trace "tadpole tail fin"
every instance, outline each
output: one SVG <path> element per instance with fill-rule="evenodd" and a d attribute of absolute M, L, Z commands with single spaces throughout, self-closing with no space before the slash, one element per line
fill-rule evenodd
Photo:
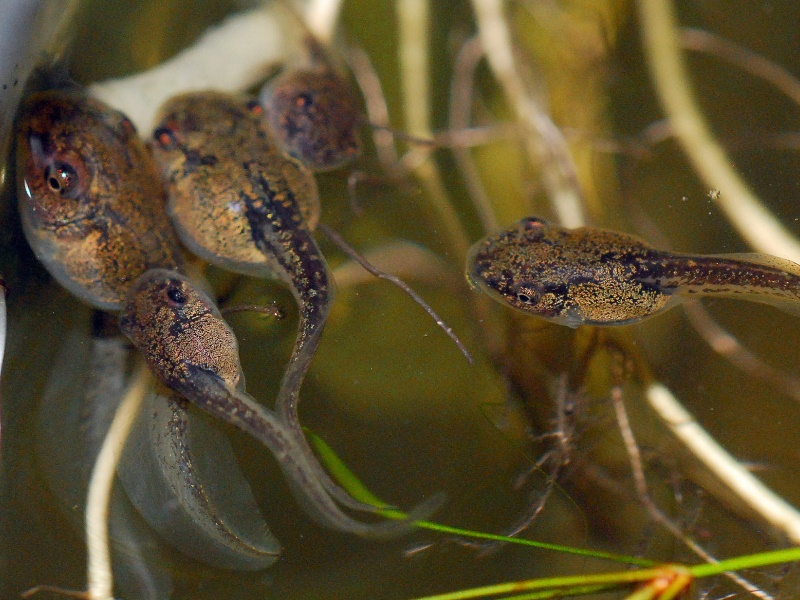
<path fill-rule="evenodd" d="M 443 499 L 439 496 L 434 496 L 411 511 L 408 519 L 396 521 L 366 522 L 358 520 L 344 512 L 342 504 L 349 508 L 374 513 L 382 508 L 358 502 L 333 482 L 313 455 L 304 451 L 305 440 L 298 440 L 291 429 L 270 410 L 260 405 L 249 394 L 227 387 L 220 378 L 209 372 L 199 370 L 191 375 L 196 392 L 192 399 L 202 408 L 254 436 L 270 450 L 286 475 L 294 495 L 312 517 L 323 526 L 365 537 L 389 537 L 405 533 L 413 527 L 413 521 L 428 516 L 439 507 Z M 331 485 L 339 492 L 335 497 L 330 490 Z M 341 496 L 347 499 L 346 503 L 338 502 Z"/>
<path fill-rule="evenodd" d="M 275 562 L 280 554 L 280 545 L 268 527 L 226 437 L 207 416 L 191 408 L 188 402 L 172 394 L 168 396 L 152 393 L 145 400 L 132 430 L 117 470 L 120 479 L 129 498 L 152 528 L 172 545 L 188 556 L 217 568 L 244 570 L 262 570 Z"/>

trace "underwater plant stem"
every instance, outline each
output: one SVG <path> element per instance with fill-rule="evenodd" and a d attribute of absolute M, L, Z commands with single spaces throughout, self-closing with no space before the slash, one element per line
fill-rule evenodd
<path fill-rule="evenodd" d="M 346 58 L 358 86 L 361 90 L 369 123 L 375 125 L 372 129 L 373 141 L 378 159 L 387 173 L 395 174 L 399 159 L 394 143 L 394 135 L 388 129 L 390 124 L 388 107 L 379 76 L 367 52 L 359 47 L 352 47 L 348 50 Z"/>
<path fill-rule="evenodd" d="M 396 7 L 399 35 L 399 59 L 402 75 L 401 83 L 403 96 L 404 116 L 408 133 L 418 137 L 428 137 L 430 133 L 430 43 L 429 39 L 430 19 L 430 11 L 429 0 L 398 0 Z"/>
<path fill-rule="evenodd" d="M 666 387 L 659 383 L 653 383 L 648 386 L 645 394 L 648 402 L 676 437 L 732 491 L 748 506 L 759 514 L 769 523 L 784 533 L 792 542 L 800 544 L 800 512 L 768 488 L 718 444 L 699 424 Z"/>
<path fill-rule="evenodd" d="M 530 590 L 559 590 L 563 588 L 566 591 L 575 586 L 582 586 L 613 584 L 618 585 L 649 581 L 657 578 L 666 576 L 677 571 L 686 571 L 687 569 L 679 565 L 667 565 L 667 566 L 613 573 L 606 573 L 545 578 L 523 581 L 510 582 L 426 597 L 418 600 L 458 600 L 476 598 L 486 598 L 499 595 Z"/>
<path fill-rule="evenodd" d="M 783 93 L 796 104 L 800 106 L 800 81 L 791 72 L 760 55 L 728 40 L 716 35 L 711 32 L 696 28 L 681 28 L 680 33 L 680 42 L 683 48 L 699 52 L 704 52 L 727 62 L 754 76 L 762 79 Z"/>
<path fill-rule="evenodd" d="M 712 135 L 698 108 L 690 86 L 687 71 L 679 46 L 679 35 L 671 0 L 639 0 L 637 3 L 644 45 L 655 87 L 675 135 L 704 182 L 721 193 L 714 195 L 718 204 L 728 219 L 746 241 L 758 251 L 800 262 L 800 243 L 763 204 L 731 166 L 732 161 Z"/>
<path fill-rule="evenodd" d="M 466 530 L 428 521 L 415 521 L 414 526 L 421 529 L 491 541 L 523 545 L 545 550 L 549 550 L 620 563 L 645 567 L 654 566 L 654 561 L 626 555 L 621 555 L 581 548 L 566 546 L 522 538 Z M 402 513 L 396 514 L 384 514 L 385 510 L 378 513 L 393 518 L 401 518 L 406 516 Z"/>
<path fill-rule="evenodd" d="M 726 559 L 716 564 L 705 564 L 690 566 L 675 564 L 669 564 L 653 568 L 612 573 L 546 578 L 524 581 L 508 582 L 420 598 L 416 600 L 458 600 L 476 598 L 484 598 L 529 590 L 549 590 L 556 593 L 546 597 L 557 597 L 572 595 L 577 592 L 591 593 L 590 586 L 610 586 L 641 582 L 654 582 L 658 580 L 666 582 L 666 586 L 660 589 L 660 594 L 647 595 L 646 591 L 643 595 L 631 594 L 625 599 L 662 598 L 666 592 L 670 598 L 690 584 L 693 579 L 717 575 L 729 571 L 782 564 L 800 561 L 800 547 L 796 547 Z M 536 598 L 546 596 L 532 595 L 517 595 L 512 598 Z"/>
<path fill-rule="evenodd" d="M 342 0 L 307 0 L 304 12 L 305 24 L 319 42 L 324 45 L 329 45 L 332 39 L 338 21 L 342 6 Z"/>
<path fill-rule="evenodd" d="M 760 567 L 800 561 L 800 547 L 794 547 L 783 549 L 770 551 L 725 559 L 715 564 L 707 564 L 697 565 L 689 567 L 691 574 L 697 578 L 720 574 L 724 571 L 746 569 L 751 569 Z"/>
<path fill-rule="evenodd" d="M 475 70 L 484 53 L 479 37 L 472 37 L 463 44 L 457 56 L 450 88 L 449 123 L 450 131 L 466 130 L 470 124 L 470 117 L 474 88 Z M 469 149 L 453 146 L 452 151 L 455 160 L 482 225 L 485 234 L 497 231 L 500 227 L 490 199 L 483 184 Z"/>
<path fill-rule="evenodd" d="M 654 561 L 646 559 L 581 548 L 570 547 L 527 539 L 467 530 L 428 521 L 417 520 L 412 523 L 417 528 L 465 537 L 523 545 L 541 549 L 565 552 L 577 555 L 642 567 L 651 567 L 655 565 Z M 409 515 L 398 510 L 385 508 L 387 504 L 372 494 L 342 461 L 324 440 L 308 429 L 304 429 L 318 455 L 339 484 L 356 500 L 382 509 L 378 514 L 390 519 L 407 519 Z"/>
<path fill-rule="evenodd" d="M 519 595 L 507 596 L 502 600 L 537 600 L 558 599 L 566 597 L 579 596 L 587 596 L 600 593 L 607 590 L 611 590 L 617 587 L 616 585 L 604 584 L 598 585 L 576 586 L 567 589 L 549 590 L 540 591 Z"/>
<path fill-rule="evenodd" d="M 655 521 L 670 532 L 674 537 L 682 542 L 703 560 L 709 563 L 720 562 L 695 541 L 684 533 L 680 529 L 658 506 L 652 498 L 650 494 L 640 450 L 631 426 L 624 403 L 621 386 L 617 385 L 612 388 L 611 397 L 617 420 L 630 462 L 637 494 L 648 512 Z M 764 593 L 756 586 L 736 573 L 726 572 L 727 577 L 751 594 L 765 599 L 772 600 L 770 596 Z"/>
<path fill-rule="evenodd" d="M 524 130 L 527 151 L 532 161 L 540 166 L 540 174 L 559 223 L 566 227 L 575 228 L 586 224 L 585 204 L 574 163 L 563 135 L 544 109 L 526 90 L 515 61 L 509 28 L 503 9 L 504 0 L 471 0 L 480 39 L 490 67 L 501 86 L 519 121 Z"/>
<path fill-rule="evenodd" d="M 396 7 L 398 27 L 400 69 L 403 98 L 404 121 L 409 134 L 422 138 L 431 138 L 430 85 L 429 81 L 430 47 L 429 39 L 430 21 L 430 11 L 429 0 L 398 0 Z M 446 190 L 438 168 L 432 160 L 428 159 L 416 166 L 412 171 L 422 185 L 427 200 L 435 212 L 438 225 L 446 236 L 455 255 L 453 260 L 460 261 L 465 256 L 470 244 L 463 226 Z"/>
<path fill-rule="evenodd" d="M 85 517 L 85 530 L 87 549 L 87 592 L 90 600 L 111 600 L 113 596 L 113 582 L 108 535 L 108 515 L 111 490 L 119 458 L 137 414 L 152 379 L 149 370 L 142 362 L 135 372 L 130 384 L 116 411 L 93 468 L 89 484 Z"/>
<path fill-rule="evenodd" d="M 745 346 L 732 334 L 719 325 L 700 302 L 684 302 L 682 307 L 691 325 L 712 349 L 723 357 L 734 366 L 750 377 L 765 381 L 796 401 L 800 403 L 800 377 L 772 366 Z"/>

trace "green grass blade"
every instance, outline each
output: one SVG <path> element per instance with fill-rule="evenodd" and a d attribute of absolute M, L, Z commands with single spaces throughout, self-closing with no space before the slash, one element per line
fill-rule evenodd
<path fill-rule="evenodd" d="M 519 538 L 467 530 L 427 521 L 415 521 L 413 525 L 423 529 L 477 539 L 510 543 L 604 560 L 644 567 L 653 567 L 655 562 L 640 558 L 554 544 Z M 305 429 L 317 453 L 336 481 L 356 500 L 384 509 L 379 512 L 382 516 L 393 519 L 405 519 L 408 515 L 398 510 L 386 508 L 390 506 L 371 493 L 349 468 L 341 460 L 326 442 L 309 430 Z"/>
<path fill-rule="evenodd" d="M 517 544 L 644 567 L 638 570 L 599 574 L 556 577 L 504 583 L 425 597 L 417 600 L 462 600 L 474 598 L 485 598 L 504 595 L 506 600 L 535 600 L 572 595 L 582 595 L 596 593 L 616 586 L 652 580 L 680 570 L 684 575 L 676 578 L 672 590 L 661 590 L 659 597 L 673 597 L 682 590 L 690 579 L 710 576 L 743 569 L 800 561 L 800 547 L 796 547 L 726 559 L 716 563 L 706 563 L 692 566 L 670 565 L 658 567 L 654 561 L 633 557 L 462 529 L 427 521 L 415 521 L 413 525 L 423 529 L 466 537 Z M 355 499 L 382 509 L 379 514 L 390 519 L 404 519 L 408 516 L 401 511 L 392 508 L 369 491 L 357 477 L 322 439 L 306 429 L 308 435 L 317 453 L 332 475 L 347 492 Z M 632 593 L 627 600 L 647 600 L 653 597 L 653 590 L 646 587 Z"/>

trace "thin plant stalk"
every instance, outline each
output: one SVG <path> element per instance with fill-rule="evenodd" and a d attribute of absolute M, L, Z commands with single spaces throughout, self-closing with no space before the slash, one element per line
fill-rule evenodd
<path fill-rule="evenodd" d="M 474 90 L 475 69 L 484 54 L 480 39 L 475 36 L 464 43 L 458 53 L 450 89 L 449 130 L 454 131 L 464 130 L 470 126 L 469 120 Z M 497 231 L 500 226 L 491 203 L 470 152 L 468 148 L 453 147 L 452 152 L 480 221 L 486 234 Z"/>
<path fill-rule="evenodd" d="M 379 77 L 369 56 L 361 47 L 352 47 L 348 50 L 347 57 L 348 63 L 364 98 L 367 116 L 369 123 L 374 125 L 372 129 L 373 140 L 378 158 L 386 172 L 392 175 L 396 174 L 399 158 L 394 143 L 394 135 L 388 129 L 390 124 L 388 107 Z"/>
<path fill-rule="evenodd" d="M 682 307 L 692 326 L 711 348 L 734 366 L 751 377 L 759 379 L 772 385 L 796 401 L 800 403 L 800 377 L 776 368 L 766 362 L 760 357 L 746 347 L 732 334 L 719 325 L 700 302 L 684 302 Z"/>
<path fill-rule="evenodd" d="M 582 548 L 570 547 L 556 544 L 521 538 L 462 529 L 429 521 L 418 520 L 412 523 L 417 528 L 470 538 L 529 546 L 541 549 L 564 552 L 576 555 L 642 567 L 652 567 L 657 563 L 647 559 Z M 408 515 L 399 510 L 387 508 L 387 504 L 375 496 L 349 469 L 325 442 L 311 431 L 304 430 L 324 464 L 342 487 L 355 499 L 382 509 L 377 514 L 392 519 L 407 519 Z"/>
<path fill-rule="evenodd" d="M 399 55 L 402 77 L 401 81 L 406 128 L 409 134 L 419 137 L 430 137 L 430 43 L 429 39 L 430 21 L 430 8 L 428 0 L 398 0 L 396 8 L 400 40 L 399 41 Z"/>
<path fill-rule="evenodd" d="M 21 598 L 29 598 L 41 592 L 49 592 L 69 597 L 80 598 L 84 600 L 114 600 L 112 566 L 109 545 L 108 522 L 111 492 L 120 456 L 145 396 L 151 388 L 153 380 L 145 364 L 141 361 L 117 407 L 94 464 L 89 482 L 85 512 L 85 534 L 87 549 L 87 591 L 72 590 L 50 585 L 38 585 L 21 593 Z M 109 397 L 110 402 L 118 399 Z"/>
<path fill-rule="evenodd" d="M 800 262 L 800 243 L 763 204 L 746 183 L 731 166 L 732 162 L 710 131 L 698 107 L 690 86 L 687 71 L 679 45 L 679 34 L 671 0 L 638 0 L 637 4 L 640 19 L 643 41 L 654 84 L 663 108 L 669 119 L 674 134 L 705 183 L 720 193 L 712 195 L 728 219 L 746 242 L 759 251 Z"/>
<path fill-rule="evenodd" d="M 416 600 L 462 600 L 476 598 L 487 598 L 517 592 L 537 590 L 562 590 L 577 586 L 581 586 L 613 584 L 618 585 L 645 582 L 668 575 L 672 569 L 682 569 L 682 567 L 676 566 L 660 567 L 621 572 L 546 578 L 524 581 L 508 582 L 461 591 L 424 597 Z"/>
<path fill-rule="evenodd" d="M 786 69 L 743 47 L 708 31 L 694 28 L 681 28 L 680 33 L 680 43 L 686 49 L 698 52 L 703 52 L 724 60 L 729 63 L 754 76 L 762 79 L 790 98 L 794 103 L 800 106 L 800 81 Z"/>
<path fill-rule="evenodd" d="M 108 528 L 108 516 L 111 491 L 119 458 L 143 400 L 152 382 L 152 377 L 143 362 L 137 369 L 128 388 L 117 409 L 94 465 L 89 484 L 85 517 L 85 530 L 88 559 L 87 573 L 88 585 L 88 596 L 90 600 L 113 600 L 113 580 L 109 547 Z"/>
<path fill-rule="evenodd" d="M 611 397 L 618 424 L 629 459 L 635 487 L 640 500 L 653 519 L 683 543 L 703 560 L 710 563 L 720 562 L 694 540 L 683 533 L 680 529 L 656 504 L 650 494 L 641 453 L 628 417 L 623 398 L 621 385 L 615 385 L 611 392 Z M 726 572 L 725 575 L 749 593 L 765 600 L 773 600 L 771 596 L 762 591 L 756 586 L 739 575 L 732 572 Z"/>
<path fill-rule="evenodd" d="M 505 95 L 525 132 L 526 147 L 531 160 L 540 166 L 542 180 L 559 223 L 567 227 L 578 227 L 586 224 L 585 201 L 578 180 L 576 169 L 563 135 L 543 108 L 526 90 L 515 60 L 508 23 L 503 8 L 504 0 L 471 0 L 480 38 L 490 67 L 503 89 Z"/>
<path fill-rule="evenodd" d="M 485 598 L 529 590 L 549 590 L 554 592 L 551 597 L 560 597 L 569 593 L 576 588 L 584 590 L 593 585 L 606 585 L 615 586 L 643 582 L 664 582 L 662 590 L 673 594 L 679 591 L 672 586 L 672 582 L 679 581 L 685 590 L 693 579 L 718 575 L 728 571 L 734 571 L 788 563 L 800 561 L 800 547 L 784 549 L 748 555 L 722 560 L 718 563 L 687 566 L 675 564 L 652 568 L 612 573 L 545 578 L 525 581 L 508 582 L 420 598 L 416 600 L 463 600 L 475 598 Z M 635 592 L 628 596 L 628 600 L 647 598 L 663 598 L 663 595 L 655 594 L 639 596 Z M 523 596 L 517 595 L 512 598 L 545 596 Z"/>
<path fill-rule="evenodd" d="M 403 91 L 404 122 L 409 133 L 415 137 L 432 138 L 431 123 L 429 78 L 430 50 L 429 38 L 430 20 L 429 0 L 398 0 L 396 7 L 398 25 L 401 83 Z M 467 235 L 447 193 L 438 168 L 432 160 L 425 160 L 414 169 L 414 174 L 420 182 L 435 213 L 439 225 L 447 237 L 456 261 L 461 261 L 470 246 Z"/>
<path fill-rule="evenodd" d="M 659 383 L 652 383 L 646 388 L 645 395 L 648 403 L 686 448 L 715 474 L 717 478 L 766 521 L 781 531 L 794 543 L 800 544 L 800 512 L 766 486 L 714 440 L 708 433 L 678 401 L 669 389 Z"/>

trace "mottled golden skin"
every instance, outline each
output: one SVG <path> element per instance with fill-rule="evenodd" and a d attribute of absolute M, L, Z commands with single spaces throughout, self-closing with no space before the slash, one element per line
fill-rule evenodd
<path fill-rule="evenodd" d="M 320 213 L 317 190 L 310 171 L 278 150 L 271 142 L 258 104 L 245 98 L 217 92 L 202 92 L 177 97 L 169 101 L 162 110 L 159 124 L 154 133 L 153 153 L 167 183 L 170 214 L 184 243 L 201 257 L 221 267 L 257 276 L 279 278 L 290 286 L 300 311 L 297 339 L 274 406 L 277 416 L 292 433 L 297 446 L 308 463 L 317 462 L 302 433 L 297 407 L 301 385 L 316 349 L 333 299 L 333 284 L 325 261 L 311 233 Z M 318 479 L 330 495 L 343 505 L 359 510 L 372 509 L 354 500 L 322 471 L 318 469 Z"/>
<path fill-rule="evenodd" d="M 293 491 L 304 501 L 304 506 L 321 523 L 340 530 L 367 536 L 393 535 L 409 530 L 410 522 L 361 523 L 343 512 L 338 503 L 348 507 L 373 512 L 375 508 L 355 501 L 339 488 L 331 488 L 328 477 L 313 455 L 305 451 L 301 441 L 290 427 L 270 410 L 260 405 L 244 391 L 236 338 L 211 299 L 181 275 L 173 271 L 155 269 L 143 274 L 132 287 L 120 318 L 120 327 L 142 353 L 155 376 L 168 387 L 207 411 L 257 438 L 269 448 L 291 482 Z M 434 504 L 424 504 L 417 509 L 419 514 L 429 514 Z"/>
<path fill-rule="evenodd" d="M 198 370 L 214 373 L 227 387 L 236 388 L 242 379 L 237 339 L 211 299 L 186 279 L 173 271 L 152 269 L 138 279 L 131 289 L 128 300 L 120 317 L 120 327 L 141 351 L 150 369 L 165 385 L 189 398 L 194 396 L 192 380 Z"/>
<path fill-rule="evenodd" d="M 361 141 L 358 134 L 359 118 L 359 105 L 351 90 L 344 80 L 325 65 L 287 70 L 266 85 L 262 90 L 259 99 L 265 111 L 265 117 L 274 140 L 286 154 L 295 158 L 311 169 L 318 171 L 332 170 L 353 162 L 361 154 Z"/>
<path fill-rule="evenodd" d="M 83 300 L 97 308 L 112 310 L 119 308 L 131 283 L 151 267 L 178 268 L 181 263 L 177 243 L 163 208 L 164 191 L 150 159 L 131 122 L 120 113 L 78 92 L 49 91 L 31 96 L 21 107 L 17 128 L 18 202 L 25 234 L 36 255 L 60 283 Z"/>
<path fill-rule="evenodd" d="M 170 311 L 153 290 L 136 296 L 140 320 L 131 321 L 129 309 L 124 324 L 136 338 L 152 371 L 172 383 L 173 388 L 217 417 L 233 422 L 243 404 L 230 403 L 227 394 L 216 393 L 203 373 L 214 373 L 223 390 L 241 383 L 236 340 L 211 303 L 189 302 L 200 294 L 173 270 L 181 266 L 177 240 L 167 215 L 163 187 L 143 143 L 138 139 L 132 124 L 121 114 L 77 92 L 50 92 L 32 96 L 23 106 L 18 126 L 20 209 L 27 237 L 35 252 L 59 282 L 88 303 L 106 310 L 122 309 L 128 293 L 164 273 L 177 278 L 171 308 L 182 317 L 169 323 Z M 236 509 L 209 501 L 208 489 L 243 484 L 233 457 L 223 452 L 218 471 L 232 477 L 206 481 L 207 468 L 196 469 L 187 435 L 190 420 L 186 403 L 176 395 L 167 400 L 151 395 L 151 406 L 170 407 L 170 419 L 161 421 L 146 443 L 159 440 L 146 451 L 152 462 L 136 464 L 132 501 L 153 526 L 172 543 L 182 548 L 194 541 L 205 552 L 192 556 L 229 568 L 262 568 L 272 563 L 280 549 L 259 515 L 243 522 L 256 528 L 243 530 Z M 104 351 L 112 356 L 109 363 L 92 361 L 90 382 L 82 408 L 90 425 L 102 402 L 112 401 L 121 390 L 124 362 L 115 361 L 114 351 L 124 352 L 125 343 L 113 337 Z M 219 439 L 202 440 L 211 455 L 217 454 Z M 151 508 L 168 493 L 172 507 Z M 230 495 L 255 503 L 245 488 Z M 94 340 L 95 351 L 102 357 L 104 340 Z M 187 299 L 187 306 L 178 311 L 179 290 Z M 103 436 L 108 423 L 100 418 L 103 428 L 96 433 Z M 183 526 L 169 520 L 183 515 Z"/>
<path fill-rule="evenodd" d="M 168 101 L 161 111 L 152 146 L 153 155 L 168 187 L 168 210 L 182 240 L 190 250 L 208 261 L 238 272 L 260 276 L 267 274 L 287 281 L 284 268 L 274 252 L 262 252 L 254 239 L 251 226 L 254 220 L 268 220 L 276 242 L 284 247 L 290 242 L 286 237 L 310 236 L 319 216 L 319 201 L 315 178 L 306 168 L 282 155 L 269 138 L 258 104 L 245 98 L 217 92 L 202 92 L 179 96 Z"/>
<path fill-rule="evenodd" d="M 615 325 L 636 322 L 672 306 L 682 298 L 694 295 L 713 295 L 766 303 L 796 314 L 800 303 L 800 266 L 778 258 L 759 255 L 721 255 L 695 256 L 656 250 L 638 238 L 622 233 L 591 227 L 568 229 L 529 216 L 504 231 L 488 236 L 473 246 L 467 258 L 467 276 L 470 282 L 499 301 L 519 310 L 573 327 L 584 324 L 597 325 Z"/>
<path fill-rule="evenodd" d="M 299 389 L 314 352 L 332 301 L 333 285 L 326 263 L 312 235 L 319 213 L 319 201 L 313 175 L 303 166 L 282 154 L 273 144 L 261 119 L 261 109 L 257 102 L 218 92 L 202 92 L 175 97 L 163 107 L 159 124 L 154 133 L 153 153 L 167 183 L 170 214 L 184 243 L 201 257 L 224 268 L 263 277 L 276 277 L 289 285 L 300 309 L 299 329 L 294 351 L 276 403 L 277 410 L 301 435 L 296 406 Z"/>

